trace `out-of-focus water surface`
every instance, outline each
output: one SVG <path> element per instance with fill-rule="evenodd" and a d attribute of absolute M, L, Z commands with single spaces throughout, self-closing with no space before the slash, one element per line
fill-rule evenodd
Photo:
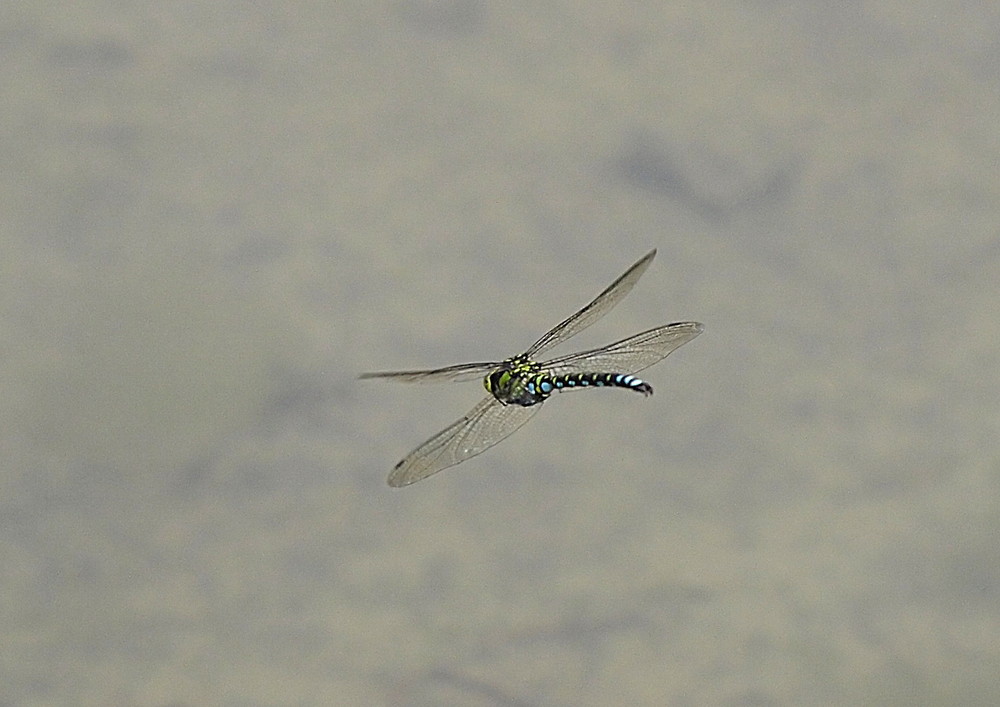
<path fill-rule="evenodd" d="M 1000 50 L 1000 9 L 991 3 L 643 3 L 626 11 L 603 2 L 512 4 L 403 0 L 394 3 L 6 5 L 2 35 L 0 438 L 0 703 L 21 705 L 384 704 L 431 705 L 572 705 L 995 704 L 1000 694 L 1000 316 Z M 362 370 L 433 366 L 510 356 L 589 299 L 652 246 L 660 254 L 629 299 L 572 345 L 592 347 L 667 321 L 702 320 L 707 332 L 645 375 L 657 391 L 649 400 L 617 390 L 555 397 L 528 427 L 483 456 L 403 491 L 385 486 L 386 473 L 403 454 L 470 408 L 484 394 L 480 385 L 408 386 L 355 379 Z"/>

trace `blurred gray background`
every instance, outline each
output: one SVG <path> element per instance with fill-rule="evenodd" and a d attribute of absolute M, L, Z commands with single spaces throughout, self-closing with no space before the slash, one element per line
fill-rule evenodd
<path fill-rule="evenodd" d="M 1000 700 L 1000 177 L 1000 8 L 985 2 L 527 2 L 438 1 L 242 3 L 5 3 L 0 10 L 0 245 L 0 445 L 0 705 L 31 705 L 986 705 Z M 428 367 L 511 356 L 586 302 L 653 246 L 660 254 L 632 294 L 613 313 L 557 353 L 595 346 L 671 320 L 702 320 L 707 332 L 644 375 L 657 390 L 651 399 L 611 390 L 555 397 L 527 427 L 486 454 L 403 491 L 384 485 L 390 467 L 409 450 L 468 410 L 485 393 L 478 384 L 408 386 L 355 379 L 362 370 Z"/>

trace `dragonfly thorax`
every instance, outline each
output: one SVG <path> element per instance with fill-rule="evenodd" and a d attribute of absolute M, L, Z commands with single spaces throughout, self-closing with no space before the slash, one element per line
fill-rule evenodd
<path fill-rule="evenodd" d="M 514 404 L 522 406 L 531 406 L 542 402 L 551 394 L 552 386 L 539 384 L 543 378 L 541 366 L 536 362 L 520 357 L 514 357 L 503 362 L 500 367 L 488 374 L 484 379 L 484 387 L 502 404 Z"/>

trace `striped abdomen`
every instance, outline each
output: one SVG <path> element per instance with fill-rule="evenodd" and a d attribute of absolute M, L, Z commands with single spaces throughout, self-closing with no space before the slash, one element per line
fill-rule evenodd
<path fill-rule="evenodd" d="M 630 389 L 648 396 L 654 391 L 649 384 L 633 375 L 621 373 L 577 373 L 557 375 L 546 374 L 538 363 L 517 356 L 506 361 L 484 378 L 484 387 L 502 403 L 529 406 L 541 403 L 556 391 L 595 387 L 617 387 Z"/>
<path fill-rule="evenodd" d="M 638 378 L 629 374 L 613 373 L 576 373 L 556 376 L 538 375 L 526 385 L 529 392 L 546 396 L 555 391 L 592 387 L 619 387 L 629 389 L 647 395 L 652 394 L 653 390 L 649 384 Z"/>

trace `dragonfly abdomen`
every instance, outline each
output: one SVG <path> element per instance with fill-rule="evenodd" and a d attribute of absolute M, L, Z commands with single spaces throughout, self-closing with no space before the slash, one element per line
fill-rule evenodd
<path fill-rule="evenodd" d="M 522 359 L 511 359 L 484 379 L 484 386 L 502 403 L 529 406 L 541 403 L 550 396 L 553 392 L 594 387 L 617 387 L 630 389 L 648 396 L 654 391 L 649 384 L 633 375 L 621 373 L 594 373 L 586 372 L 555 375 L 547 373 L 538 363 Z"/>
<path fill-rule="evenodd" d="M 556 391 L 590 387 L 619 387 L 629 389 L 647 395 L 652 394 L 653 390 L 649 384 L 642 380 L 629 374 L 615 373 L 574 373 L 555 376 L 540 375 L 528 384 L 529 390 L 535 390 L 546 395 Z"/>

